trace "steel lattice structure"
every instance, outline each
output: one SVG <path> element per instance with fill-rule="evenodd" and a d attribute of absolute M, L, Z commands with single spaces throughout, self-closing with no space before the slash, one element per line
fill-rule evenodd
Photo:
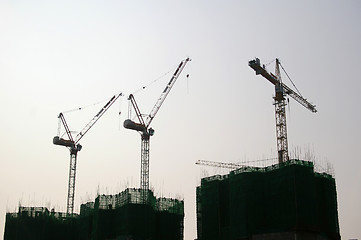
<path fill-rule="evenodd" d="M 133 95 L 134 94 L 130 94 L 128 98 L 137 116 L 139 123 L 137 123 L 129 119 L 125 120 L 123 124 L 125 128 L 138 131 L 141 135 L 141 167 L 140 182 L 140 186 L 143 191 L 143 201 L 144 203 L 148 202 L 148 198 L 147 194 L 149 189 L 149 161 L 150 141 L 150 137 L 154 135 L 154 130 L 149 127 L 152 121 L 156 115 L 176 81 L 185 67 L 187 62 L 192 60 L 188 58 L 181 62 L 163 91 L 157 101 L 150 113 L 151 114 L 146 115 L 146 119 L 144 120 L 143 116 Z"/>
<path fill-rule="evenodd" d="M 261 75 L 272 83 L 275 87 L 275 95 L 274 99 L 276 124 L 276 131 L 277 143 L 278 157 L 279 163 L 289 160 L 288 149 L 287 131 L 286 120 L 286 115 L 285 106 L 287 105 L 286 98 L 286 94 L 290 96 L 302 105 L 308 109 L 312 112 L 316 113 L 317 111 L 314 105 L 309 102 L 299 94 L 294 91 L 282 82 L 279 65 L 281 65 L 279 59 L 276 59 L 275 75 L 266 71 L 264 64 L 262 67 L 258 58 L 254 60 L 249 61 L 249 65 L 256 73 L 256 75 Z"/>
<path fill-rule="evenodd" d="M 119 95 L 114 95 L 88 123 L 73 139 L 73 137 L 63 114 L 64 113 L 60 113 L 58 117 L 59 119 L 58 135 L 53 138 L 53 144 L 67 147 L 70 152 L 70 157 L 69 178 L 68 184 L 67 207 L 67 216 L 72 216 L 74 209 L 75 186 L 76 174 L 77 154 L 83 147 L 78 143 L 84 136 L 100 118 L 112 105 L 123 93 L 117 94 Z M 62 124 L 69 139 L 60 138 L 60 128 Z"/>

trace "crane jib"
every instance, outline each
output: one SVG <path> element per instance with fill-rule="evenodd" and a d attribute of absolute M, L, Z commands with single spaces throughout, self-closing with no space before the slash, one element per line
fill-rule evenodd
<path fill-rule="evenodd" d="M 168 89 L 170 85 L 171 87 L 171 85 L 173 81 L 176 77 L 179 71 L 179 70 L 183 64 L 183 62 L 181 62 L 173 75 L 171 79 L 167 85 L 163 92 L 164 94 Z"/>
<path fill-rule="evenodd" d="M 107 108 L 112 101 L 113 101 L 116 96 L 115 94 L 103 108 Z"/>
<path fill-rule="evenodd" d="M 163 92 L 163 93 L 167 92 L 168 88 L 170 87 L 172 82 L 175 77 L 173 76 L 170 81 L 165 88 Z"/>
<path fill-rule="evenodd" d="M 176 71 L 173 76 L 176 76 L 179 70 L 183 64 L 183 60 L 179 65 Z"/>
<path fill-rule="evenodd" d="M 249 65 L 256 73 L 256 75 L 260 74 L 261 75 L 268 80 L 273 84 L 277 86 L 278 85 L 283 88 L 284 92 L 290 96 L 302 105 L 311 111 L 315 113 L 317 112 L 316 107 L 315 109 L 316 106 L 307 101 L 307 100 L 300 95 L 295 92 L 286 85 L 278 80 L 276 76 L 272 73 L 270 73 L 266 70 L 264 64 L 262 67 L 260 61 L 257 57 L 255 60 L 253 60 L 249 61 Z"/>
<path fill-rule="evenodd" d="M 107 103 L 98 113 L 96 116 L 97 117 L 105 110 L 108 108 L 108 107 L 112 102 L 116 96 L 114 95 Z"/>

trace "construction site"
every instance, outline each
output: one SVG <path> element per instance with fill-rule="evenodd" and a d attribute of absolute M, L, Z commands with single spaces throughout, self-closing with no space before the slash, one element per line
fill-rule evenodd
<path fill-rule="evenodd" d="M 144 202 L 142 189 L 127 189 L 120 193 L 115 195 L 98 195 L 94 202 L 89 202 L 85 203 L 80 206 L 80 214 L 74 214 L 70 217 L 65 213 L 61 213 L 50 210 L 44 207 L 19 207 L 18 213 L 8 213 L 6 216 L 6 223 L 4 239 L 102 239 L 170 239 L 179 240 L 183 239 L 184 203 L 182 200 L 163 198 L 156 198 L 150 190 L 146 192 L 148 201 Z"/>
<path fill-rule="evenodd" d="M 199 240 L 208 239 L 340 239 L 337 208 L 337 201 L 335 179 L 327 173 L 319 173 L 314 171 L 314 166 L 312 162 L 292 159 L 282 163 L 263 168 L 257 167 L 242 167 L 232 171 L 226 175 L 217 175 L 202 179 L 201 185 L 197 187 L 197 231 Z"/>
<path fill-rule="evenodd" d="M 268 71 L 258 58 L 248 62 L 250 68 L 274 85 L 275 89 L 274 101 L 276 122 L 277 162 L 263 167 L 247 165 L 206 161 L 198 161 L 197 164 L 231 169 L 230 173 L 202 178 L 200 185 L 196 187 L 196 223 L 198 240 L 257 240 L 261 239 L 270 240 L 278 239 L 283 240 L 339 240 L 340 236 L 335 178 L 332 173 L 315 169 L 315 162 L 289 158 L 285 107 L 288 102 L 287 95 L 313 113 L 317 112 L 316 107 L 302 96 L 298 91 L 293 90 L 282 82 L 280 70 L 284 69 L 279 60 L 275 60 L 275 74 Z M 63 112 L 58 115 L 59 121 L 58 134 L 53 139 L 53 144 L 67 148 L 70 153 L 70 161 L 66 212 L 62 213 L 45 207 L 29 207 L 19 206 L 18 212 L 6 214 L 6 221 L 4 239 L 93 239 L 180 240 L 184 239 L 184 200 L 171 198 L 157 198 L 149 186 L 150 137 L 154 135 L 154 130 L 150 125 L 185 66 L 191 60 L 187 58 L 180 63 L 149 114 L 142 114 L 133 94 L 128 95 L 129 105 L 129 115 L 123 124 L 124 128 L 138 132 L 141 138 L 140 161 L 140 188 L 127 188 L 123 191 L 114 195 L 97 194 L 96 198 L 92 201 L 81 204 L 79 213 L 74 212 L 77 154 L 82 148 L 79 142 L 92 127 L 122 94 L 114 95 L 75 137 L 66 121 Z M 135 112 L 137 121 L 131 120 L 131 111 Z"/>

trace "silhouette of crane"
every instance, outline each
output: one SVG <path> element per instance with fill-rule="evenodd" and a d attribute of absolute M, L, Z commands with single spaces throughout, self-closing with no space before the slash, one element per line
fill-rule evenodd
<path fill-rule="evenodd" d="M 133 95 L 131 94 L 128 99 L 131 103 L 139 121 L 139 124 L 129 119 L 126 119 L 123 124 L 125 128 L 138 131 L 141 135 L 141 173 L 140 186 L 142 194 L 142 200 L 144 204 L 148 201 L 149 179 L 149 144 L 150 138 L 154 133 L 154 129 L 149 128 L 150 124 L 156 115 L 167 96 L 186 65 L 192 59 L 188 58 L 181 62 L 163 91 L 149 115 L 147 115 L 145 121 L 141 113 Z"/>
<path fill-rule="evenodd" d="M 220 168 L 224 168 L 233 170 L 238 169 L 243 167 L 247 167 L 249 166 L 240 163 L 226 162 L 220 162 L 205 160 L 198 160 L 194 163 L 197 165 L 200 165 L 213 167 Z"/>
<path fill-rule="evenodd" d="M 261 74 L 265 78 L 275 85 L 275 95 L 274 99 L 276 122 L 277 147 L 278 153 L 278 157 L 279 163 L 289 160 L 288 149 L 287 131 L 286 124 L 286 116 L 285 107 L 287 104 L 285 96 L 288 95 L 290 96 L 303 106 L 310 110 L 312 112 L 316 113 L 317 111 L 314 105 L 309 102 L 298 93 L 294 91 L 282 82 L 279 65 L 284 69 L 280 63 L 279 59 L 276 60 L 275 74 L 270 73 L 265 69 L 265 65 L 261 66 L 260 61 L 257 57 L 255 60 L 251 60 L 248 65 L 255 71 L 257 75 Z"/>
<path fill-rule="evenodd" d="M 53 137 L 53 144 L 67 147 L 70 151 L 70 159 L 69 178 L 68 185 L 67 208 L 67 216 L 72 216 L 74 208 L 75 183 L 76 172 L 77 154 L 83 147 L 78 143 L 90 129 L 100 118 L 122 94 L 122 93 L 113 96 L 101 109 L 82 130 L 74 137 L 73 137 L 71 132 L 65 119 L 63 113 L 58 114 L 59 122 L 58 136 Z M 60 137 L 60 132 L 61 122 L 64 127 L 68 138 L 69 139 L 64 139 Z"/>

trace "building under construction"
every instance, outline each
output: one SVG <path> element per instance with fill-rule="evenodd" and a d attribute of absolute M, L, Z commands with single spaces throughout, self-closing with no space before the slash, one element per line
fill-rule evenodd
<path fill-rule="evenodd" d="M 197 228 L 198 240 L 259 239 L 299 239 L 340 239 L 335 180 L 331 175 L 324 173 L 316 173 L 312 162 L 296 160 L 290 160 L 282 163 L 260 168 L 256 167 L 243 167 L 233 171 L 226 175 L 218 175 L 202 179 L 196 195 L 197 203 Z"/>
<path fill-rule="evenodd" d="M 120 193 L 115 195 L 99 195 L 94 202 L 89 202 L 81 205 L 79 215 L 75 214 L 71 217 L 67 217 L 67 213 L 58 213 L 53 210 L 49 211 L 46 207 L 19 207 L 18 213 L 7 213 L 6 220 L 4 238 L 5 240 L 36 239 L 104 239 L 163 240 L 183 240 L 184 224 L 184 204 L 183 200 L 172 199 L 168 198 L 156 198 L 150 190 L 146 193 L 147 201 L 145 202 L 143 197 L 145 193 L 140 189 L 127 189 Z"/>

